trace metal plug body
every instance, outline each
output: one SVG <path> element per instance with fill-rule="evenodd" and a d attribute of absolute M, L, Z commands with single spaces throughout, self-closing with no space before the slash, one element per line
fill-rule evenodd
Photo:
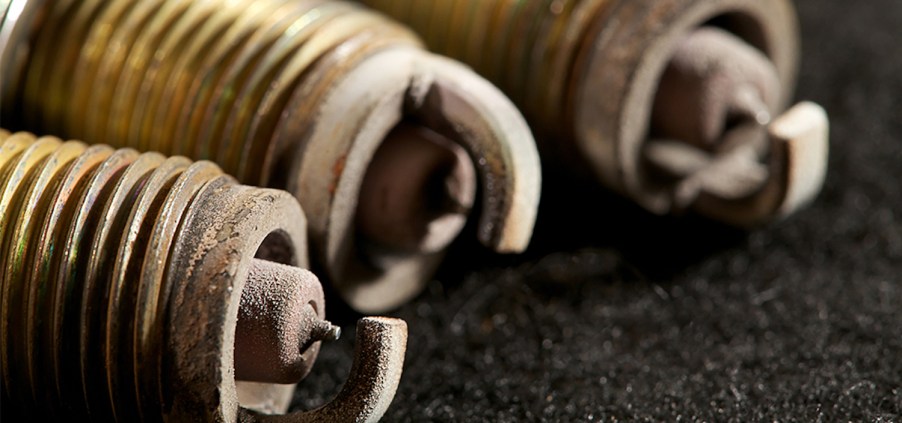
<path fill-rule="evenodd" d="M 527 246 L 534 224 L 540 187 L 539 160 L 529 128 L 515 107 L 496 89 L 461 64 L 425 52 L 412 32 L 354 3 L 327 0 L 151 1 L 124 2 L 13 0 L 11 4 L 29 17 L 3 23 L 15 29 L 0 48 L 6 58 L 23 55 L 22 65 L 11 68 L 10 83 L 0 85 L 3 119 L 31 128 L 114 145 L 212 160 L 243 183 L 286 189 L 297 197 L 307 213 L 314 256 L 342 296 L 357 310 L 371 312 L 394 308 L 420 291 L 471 213 L 473 191 L 481 194 L 477 236 L 484 245 L 499 252 L 519 252 Z M 429 157 L 452 154 L 467 173 L 464 190 L 450 194 L 409 222 L 407 230 L 395 232 L 380 220 L 385 208 L 371 208 L 373 194 L 362 189 L 369 177 L 390 185 L 408 199 L 387 212 L 401 217 L 435 195 L 403 180 L 396 181 L 375 169 L 400 157 L 410 173 L 426 175 L 446 173 L 446 163 Z M 430 138 L 399 134 L 402 126 L 413 126 L 451 142 L 437 153 Z M 396 136 L 422 148 L 392 149 Z"/>
<path fill-rule="evenodd" d="M 543 160 L 559 167 L 588 169 L 604 183 L 656 213 L 679 213 L 689 210 L 738 226 L 751 226 L 785 216 L 812 201 L 822 187 L 827 164 L 829 124 L 824 110 L 808 102 L 784 114 L 796 80 L 799 42 L 795 12 L 790 0 L 573 0 L 521 1 L 511 0 L 427 1 L 359 0 L 413 27 L 433 50 L 461 60 L 498 85 L 517 103 L 538 133 Z M 795 127 L 792 135 L 781 130 L 787 126 Z"/>
<path fill-rule="evenodd" d="M 297 202 L 288 193 L 239 185 L 214 164 L 111 147 L 0 131 L 0 284 L 0 376 L 5 417 L 134 421 L 234 421 L 251 412 L 285 413 L 296 383 L 307 374 L 318 353 L 320 340 L 337 337 L 336 328 L 324 320 L 323 290 L 315 276 L 295 266 L 307 267 L 304 216 Z M 341 397 L 326 406 L 363 419 L 378 418 L 391 401 L 400 376 L 406 339 L 406 325 L 394 319 L 363 319 L 362 327 L 383 327 L 387 337 L 362 337 L 357 345 L 362 355 L 348 382 L 356 394 L 351 398 Z M 322 411 L 291 414 L 296 420 L 321 415 Z"/>

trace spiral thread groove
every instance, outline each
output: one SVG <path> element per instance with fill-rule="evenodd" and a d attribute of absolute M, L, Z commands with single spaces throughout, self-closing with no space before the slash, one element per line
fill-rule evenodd
<path fill-rule="evenodd" d="M 213 161 L 245 183 L 265 186 L 282 151 L 304 140 L 281 140 L 278 134 L 279 121 L 290 121 L 294 127 L 308 127 L 318 117 L 316 110 L 333 82 L 360 60 L 387 46 L 419 44 L 408 30 L 353 3 L 322 0 L 234 0 L 188 1 L 184 0 L 108 1 L 48 1 L 45 16 L 28 42 L 31 57 L 21 74 L 22 85 L 5 104 L 21 104 L 18 120 L 26 126 L 93 142 Z M 289 104 L 292 97 L 301 94 L 305 101 L 299 106 Z"/>
<path fill-rule="evenodd" d="M 574 88 L 571 82 L 587 35 L 611 6 L 611 0 L 434 0 L 426 1 L 404 0 L 361 0 L 362 2 L 395 18 L 413 28 L 433 51 L 461 60 L 474 68 L 478 73 L 497 85 L 517 104 L 529 119 L 554 132 L 568 116 Z"/>
<path fill-rule="evenodd" d="M 0 308 L 0 362 L 4 408 L 10 403 L 24 410 L 40 410 L 46 417 L 130 421 L 159 419 L 163 397 L 164 318 L 172 275 L 168 275 L 167 262 L 193 205 L 208 184 L 232 180 L 210 162 L 193 163 L 182 157 L 167 158 L 157 153 L 140 154 L 130 149 L 115 150 L 104 145 L 90 146 L 77 142 L 3 131 L 0 135 Z"/>

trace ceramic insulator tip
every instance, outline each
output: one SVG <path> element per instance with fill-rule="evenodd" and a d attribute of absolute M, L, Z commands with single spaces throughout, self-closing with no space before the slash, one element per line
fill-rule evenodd
<path fill-rule="evenodd" d="M 453 241 L 464 226 L 476 196 L 476 171 L 471 159 L 460 145 L 431 130 L 410 123 L 402 123 L 388 135 L 373 158 L 361 188 L 357 214 L 358 231 L 369 241 L 383 247 L 404 252 L 439 252 Z"/>
<path fill-rule="evenodd" d="M 324 305 L 323 292 L 319 281 L 315 275 L 307 270 L 254 258 L 242 293 L 235 339 L 235 366 L 236 380 L 272 383 L 296 383 L 308 373 L 318 352 L 320 340 L 337 339 L 340 334 L 339 328 L 324 320 Z"/>
<path fill-rule="evenodd" d="M 778 73 L 773 63 L 761 52 L 737 36 L 719 28 L 703 27 L 691 32 L 678 42 L 671 60 L 661 79 L 652 114 L 652 130 L 655 138 L 678 140 L 709 150 L 715 150 L 731 128 L 744 123 L 751 123 L 763 126 L 771 121 L 770 108 L 780 97 L 781 87 Z"/>

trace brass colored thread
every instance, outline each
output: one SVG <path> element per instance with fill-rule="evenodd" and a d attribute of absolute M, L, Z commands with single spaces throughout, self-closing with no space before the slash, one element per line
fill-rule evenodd
<path fill-rule="evenodd" d="M 183 157 L 165 157 L 157 153 L 140 154 L 132 149 L 117 150 L 105 145 L 88 146 L 80 142 L 0 131 L 0 340 L 0 369 L 4 414 L 16 409 L 54 419 L 119 421 L 160 420 L 173 400 L 173 378 L 167 363 L 175 355 L 190 353 L 168 345 L 168 338 L 179 330 L 169 314 L 171 293 L 186 284 L 198 283 L 176 265 L 193 246 L 205 242 L 189 234 L 196 226 L 213 224 L 198 216 L 213 204 L 224 205 L 223 198 L 236 190 L 252 190 L 272 206 L 280 201 L 290 203 L 282 218 L 304 222 L 299 206 L 287 193 L 239 186 L 211 162 L 192 162 Z M 281 258 L 292 264 L 305 265 L 304 246 L 292 246 L 290 256 Z M 301 229 L 287 229 L 285 238 L 300 243 Z M 195 381 L 201 396 L 218 388 Z M 219 301 L 211 290 L 210 297 L 195 301 L 215 303 Z M 207 324 L 217 326 L 215 316 L 207 316 Z M 225 268 L 235 268 L 236 263 L 218 262 Z M 193 257 L 194 266 L 208 258 Z M 261 228 L 269 223 L 256 222 Z"/>
<path fill-rule="evenodd" d="M 58 0 L 12 0 L 29 12 L 21 19 L 1 22 L 16 29 L 9 39 L 0 39 L 0 59 L 22 55 L 24 63 L 11 69 L 11 77 L 0 80 L 3 121 L 28 129 L 113 145 L 213 161 L 244 184 L 285 189 L 296 197 L 310 217 L 308 231 L 318 260 L 343 297 L 358 311 L 379 312 L 403 303 L 421 290 L 444 255 L 445 245 L 437 250 L 418 249 L 400 254 L 361 235 L 355 226 L 360 187 L 375 153 L 396 126 L 406 122 L 436 131 L 462 147 L 478 174 L 483 201 L 476 235 L 485 246 L 504 253 L 525 250 L 534 224 L 540 188 L 539 159 L 530 130 L 519 111 L 499 90 L 459 63 L 428 53 L 410 30 L 354 2 L 327 0 Z"/>
<path fill-rule="evenodd" d="M 571 83 L 580 50 L 592 27 L 607 14 L 615 2 L 606 0 L 361 0 L 366 4 L 391 16 L 408 25 L 424 38 L 429 47 L 435 51 L 463 61 L 501 88 L 521 109 L 529 119 L 541 128 L 558 132 L 563 122 L 573 120 L 568 115 L 575 100 L 571 91 Z"/>
<path fill-rule="evenodd" d="M 825 151 L 826 139 L 813 138 L 795 145 L 796 163 L 805 163 L 806 168 L 774 162 L 770 148 L 788 148 L 788 144 L 768 146 L 767 126 L 787 109 L 797 75 L 799 35 L 794 5 L 788 0 L 358 0 L 411 26 L 432 50 L 463 61 L 501 88 L 522 110 L 539 136 L 543 161 L 568 173 L 594 173 L 606 186 L 628 196 L 652 212 L 681 214 L 689 209 L 723 222 L 746 227 L 770 221 L 801 206 L 782 207 L 779 202 L 790 199 L 775 192 L 805 192 L 801 197 L 812 200 L 824 181 L 811 179 L 776 182 L 794 166 L 797 171 L 821 176 L 826 164 L 819 152 Z M 662 165 L 684 155 L 678 144 L 693 142 L 652 123 L 669 121 L 704 122 L 722 130 L 697 157 L 705 158 L 694 171 L 710 175 L 702 185 L 697 177 L 662 177 Z M 696 66 L 693 71 L 704 76 L 694 87 L 666 77 L 671 65 L 705 57 L 718 65 Z M 818 113 L 806 107 L 807 112 L 792 114 L 798 119 L 808 119 L 799 126 L 812 125 L 810 134 L 827 134 Z M 731 96 L 745 112 L 726 116 L 711 105 Z M 733 145 L 750 146 L 744 166 L 722 160 L 738 160 Z M 691 101 L 724 80 L 731 80 L 704 101 Z M 659 140 L 678 141 L 671 146 L 646 157 Z M 732 126 L 742 120 L 758 129 L 731 133 Z M 766 183 L 783 184 L 766 194 Z M 657 109 L 654 104 L 673 104 L 671 110 Z M 685 40 L 693 40 L 692 49 L 683 49 Z M 739 209 L 755 209 L 756 213 L 738 213 Z M 734 48 L 718 49 L 730 42 Z"/>
<path fill-rule="evenodd" d="M 94 142 L 212 160 L 243 182 L 265 186 L 276 161 L 276 126 L 285 113 L 303 124 L 317 118 L 310 108 L 321 103 L 326 87 L 357 61 L 388 45 L 419 45 L 412 34 L 378 14 L 367 12 L 355 4 L 322 0 L 280 1 L 276 0 L 202 1 L 159 0 L 106 2 L 89 0 L 49 2 L 46 16 L 32 43 L 31 59 L 23 72 L 24 84 L 15 97 L 21 99 L 24 125 Z M 290 96 L 300 89 L 309 93 L 304 108 L 286 111 Z"/>
<path fill-rule="evenodd" d="M 139 402 L 134 393 L 151 387 L 138 385 L 134 377 L 138 360 L 147 368 L 154 367 L 148 362 L 159 356 L 159 325 L 149 324 L 160 319 L 158 303 L 166 289 L 159 280 L 138 277 L 145 259 L 165 259 L 168 247 L 147 255 L 151 237 L 172 236 L 191 197 L 212 180 L 226 177 L 211 163 L 192 164 L 185 158 L 166 159 L 155 152 L 141 155 L 132 150 L 116 151 L 106 146 L 89 147 L 79 142 L 63 142 L 50 136 L 37 139 L 29 134 L 3 135 L 0 157 L 3 220 L 0 224 L 0 256 L 3 260 L 0 338 L 4 340 L 0 355 L 5 393 L 34 407 L 46 403 L 57 404 L 64 398 L 84 399 L 87 406 L 78 413 L 98 418 L 126 418 L 125 410 L 134 410 Z M 186 191 L 172 191 L 176 183 Z M 170 221 L 164 213 L 175 214 Z"/>

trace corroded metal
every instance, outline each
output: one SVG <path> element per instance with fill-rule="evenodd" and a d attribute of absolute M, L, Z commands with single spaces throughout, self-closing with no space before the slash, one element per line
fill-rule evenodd
<path fill-rule="evenodd" d="M 407 329 L 404 320 L 380 317 L 368 317 L 360 320 L 357 326 L 357 343 L 349 378 L 336 398 L 325 405 L 314 410 L 286 415 L 266 415 L 246 409 L 241 421 L 254 422 L 282 422 L 286 423 L 319 422 L 375 422 L 380 420 L 395 394 L 400 377 L 407 340 Z"/>
<path fill-rule="evenodd" d="M 307 266 L 304 216 L 297 202 L 288 193 L 239 185 L 214 164 L 111 147 L 0 131 L 0 375 L 4 417 L 42 419 L 145 421 L 235 421 L 250 412 L 285 413 L 296 382 L 308 372 L 319 350 L 319 340 L 335 336 L 334 328 L 324 320 L 323 291 L 313 274 L 292 266 Z M 340 410 L 348 420 L 378 418 L 391 401 L 400 376 L 406 341 L 405 324 L 391 319 L 365 319 L 358 343 L 361 353 L 347 386 L 353 393 L 323 407 Z M 240 356 L 242 342 L 258 352 L 258 357 Z M 320 415 L 320 411 L 290 415 L 295 418 Z M 263 331 L 262 337 L 248 337 L 247 331 Z"/>
<path fill-rule="evenodd" d="M 398 249 L 390 236 L 367 237 L 357 230 L 357 214 L 378 213 L 358 206 L 363 178 L 383 142 L 402 121 L 438 133 L 465 150 L 476 173 L 482 198 L 477 235 L 482 244 L 501 252 L 516 252 L 526 248 L 534 223 L 540 186 L 539 159 L 528 127 L 519 112 L 500 92 L 464 66 L 425 52 L 412 32 L 353 3 L 326 0 L 102 1 L 66 1 L 14 0 L 39 19 L 11 21 L 18 35 L 6 43 L 27 56 L 26 66 L 13 76 L 22 83 L 0 87 L 4 103 L 3 119 L 37 129 L 98 142 L 212 160 L 243 183 L 289 189 L 298 198 L 307 214 L 314 254 L 340 293 L 358 310 L 375 311 L 395 306 L 416 294 L 442 258 L 445 246 L 462 225 L 439 225 L 452 235 L 429 239 L 427 232 L 419 249 Z M 437 220 L 448 214 L 467 217 L 470 209 L 449 207 L 435 214 Z"/>
<path fill-rule="evenodd" d="M 584 165 L 606 185 L 634 199 L 648 209 L 658 213 L 672 213 L 690 209 L 713 218 L 746 227 L 786 215 L 811 201 L 821 188 L 826 168 L 827 123 L 822 110 L 819 115 L 790 113 L 800 126 L 820 125 L 810 132 L 820 136 L 805 138 L 806 148 L 779 151 L 786 146 L 775 139 L 765 140 L 771 121 L 785 110 L 795 84 L 799 42 L 795 13 L 790 0 L 479 0 L 359 0 L 406 23 L 423 36 L 432 49 L 461 60 L 498 85 L 515 101 L 539 132 L 543 157 L 567 168 Z M 717 144 L 697 149 L 690 139 L 669 139 L 676 134 L 656 131 L 656 114 L 684 110 L 697 115 L 684 121 L 712 120 L 727 108 L 695 107 L 689 104 L 691 77 L 669 82 L 670 65 L 692 55 L 704 56 L 706 48 L 680 50 L 708 29 L 718 29 L 729 35 L 712 38 L 735 38 L 741 45 L 722 51 L 762 56 L 764 64 L 745 61 L 749 69 L 772 68 L 776 90 L 767 94 L 765 84 L 745 84 L 729 75 L 735 55 L 718 56 L 712 63 L 725 73 L 708 72 L 694 88 L 700 90 L 724 80 L 738 84 L 716 94 L 726 100 L 744 90 L 761 97 L 758 129 L 731 133 L 730 119 L 723 119 Z M 668 89 L 683 83 L 672 108 L 659 112 L 655 106 Z M 661 175 L 679 165 L 686 171 L 686 157 L 702 158 L 691 162 L 700 165 L 691 175 Z M 786 179 L 783 175 L 802 173 L 822 178 Z M 789 161 L 774 160 L 783 153 L 795 156 Z M 769 79 L 766 71 L 748 77 Z M 774 183 L 782 184 L 777 191 L 769 188 Z M 710 47 L 718 41 L 702 40 Z M 793 199 L 784 195 L 789 192 L 797 193 Z M 677 141 L 683 145 L 655 141 Z"/>

